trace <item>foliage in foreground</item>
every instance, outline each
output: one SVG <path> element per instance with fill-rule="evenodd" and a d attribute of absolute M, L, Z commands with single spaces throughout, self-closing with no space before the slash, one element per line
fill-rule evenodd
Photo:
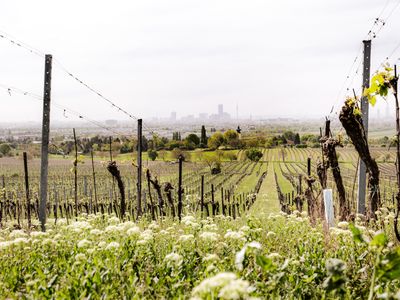
<path fill-rule="evenodd" d="M 82 216 L 79 221 L 68 225 L 61 219 L 45 233 L 6 229 L 0 230 L 0 295 L 5 298 L 79 298 L 136 299 L 149 298 L 233 299 L 266 298 L 317 298 L 364 299 L 376 297 L 391 299 L 400 297 L 399 287 L 400 269 L 400 249 L 388 241 L 387 234 L 366 229 L 359 218 L 356 225 L 341 223 L 325 235 L 322 226 L 315 228 L 310 226 L 308 218 L 298 213 L 292 215 L 259 213 L 259 217 L 235 220 L 221 216 L 201 220 L 189 215 L 184 217 L 181 224 L 166 220 L 161 223 L 147 223 L 119 222 L 118 218 L 98 215 Z M 391 223 L 393 216 L 384 210 L 380 215 L 382 223 Z"/>

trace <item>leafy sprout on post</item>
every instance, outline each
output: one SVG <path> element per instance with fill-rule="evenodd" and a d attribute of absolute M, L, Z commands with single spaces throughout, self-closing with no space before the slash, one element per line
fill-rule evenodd
<path fill-rule="evenodd" d="M 395 86 L 397 81 L 394 73 L 394 69 L 388 64 L 383 65 L 384 70 L 376 72 L 372 78 L 370 87 L 364 90 L 363 95 L 368 98 L 369 103 L 373 106 L 376 104 L 376 97 L 379 96 L 385 99 L 391 89 L 395 93 Z"/>

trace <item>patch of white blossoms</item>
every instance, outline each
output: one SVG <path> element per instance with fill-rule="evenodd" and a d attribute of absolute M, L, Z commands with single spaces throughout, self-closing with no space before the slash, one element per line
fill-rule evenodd
<path fill-rule="evenodd" d="M 234 273 L 227 272 L 223 272 L 211 277 L 204 280 L 197 286 L 192 290 L 192 300 L 203 299 L 208 299 L 211 295 L 211 299 L 215 299 L 217 297 L 221 299 L 247 299 L 254 290 L 254 288 L 250 286 L 249 282 L 241 279 L 237 277 Z"/>

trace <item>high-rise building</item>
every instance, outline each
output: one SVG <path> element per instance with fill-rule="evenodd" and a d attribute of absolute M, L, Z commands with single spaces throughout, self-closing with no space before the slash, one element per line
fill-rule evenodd
<path fill-rule="evenodd" d="M 175 112 L 171 112 L 170 119 L 172 121 L 176 121 L 177 117 L 177 113 Z"/>
<path fill-rule="evenodd" d="M 219 104 L 218 107 L 218 115 L 221 117 L 223 117 L 224 112 L 223 111 L 223 104 Z"/>

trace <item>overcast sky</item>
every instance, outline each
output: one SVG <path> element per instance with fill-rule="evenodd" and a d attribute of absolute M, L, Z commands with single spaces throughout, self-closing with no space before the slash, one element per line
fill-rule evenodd
<path fill-rule="evenodd" d="M 55 57 L 70 71 L 136 116 L 145 117 L 167 117 L 172 110 L 181 115 L 216 112 L 218 103 L 224 104 L 225 110 L 233 115 L 238 104 L 240 117 L 252 115 L 305 117 L 323 117 L 329 113 L 336 100 L 350 67 L 360 48 L 361 42 L 384 7 L 382 18 L 386 18 L 400 0 L 289 0 L 269 1 L 203 0 L 199 1 L 185 0 L 104 1 L 2 0 L 0 12 L 0 30 Z M 0 39 L 0 84 L 12 86 L 42 95 L 44 62 L 41 58 Z M 52 100 L 76 110 L 93 119 L 126 118 L 66 75 L 58 65 L 53 66 Z M 41 121 L 41 102 L 0 89 L 0 121 Z M 372 44 L 373 71 L 388 56 L 400 41 L 400 9 L 398 6 Z M 52 108 L 53 120 L 65 120 L 62 111 Z M 352 86 L 358 91 L 361 79 L 356 77 Z M 399 48 L 391 57 L 392 64 L 400 55 Z M 374 115 L 379 108 L 384 114 L 385 103 L 373 110 Z M 343 101 L 345 92 L 338 100 Z"/>

